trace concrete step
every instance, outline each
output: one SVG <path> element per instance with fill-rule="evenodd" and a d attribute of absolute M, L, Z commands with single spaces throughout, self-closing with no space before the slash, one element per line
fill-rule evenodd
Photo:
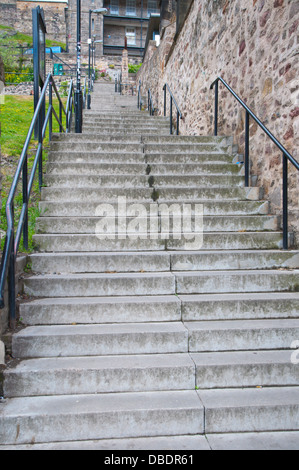
<path fill-rule="evenodd" d="M 121 273 L 117 274 L 101 273 L 95 274 L 78 274 L 50 275 L 32 276 L 24 279 L 24 291 L 27 295 L 37 297 L 56 297 L 99 296 L 121 296 L 134 295 L 138 296 L 151 295 L 167 295 L 175 293 L 175 277 L 170 273 Z"/>
<path fill-rule="evenodd" d="M 185 322 L 184 324 L 189 331 L 189 352 L 204 352 L 237 351 L 289 349 L 289 356 L 291 361 L 291 344 L 298 338 L 299 330 L 299 319 L 274 319 L 270 320 L 255 320 L 213 321 Z"/>
<path fill-rule="evenodd" d="M 244 270 L 287 269 L 299 269 L 299 252 L 271 250 L 262 251 L 214 251 L 197 253 L 193 252 L 136 252 L 120 253 L 76 252 L 31 254 L 29 258 L 33 272 L 42 273 L 82 273 L 135 272 L 166 272 L 171 270 L 178 271 L 184 271 L 235 270 L 240 269 Z"/>
<path fill-rule="evenodd" d="M 206 451 L 211 450 L 209 443 L 204 435 L 186 435 L 184 436 L 165 436 L 141 438 L 103 439 L 88 441 L 84 440 L 82 441 L 54 442 L 43 444 L 7 445 L 0 446 L 0 450 L 77 450 L 123 450 L 163 450 L 161 451 L 182 449 L 187 450 L 197 450 Z M 292 446 L 295 451 L 298 442 L 299 436 L 292 436 L 298 433 L 292 433 L 280 433 L 280 448 L 283 448 L 283 443 L 287 446 L 286 449 L 290 449 Z M 264 445 L 270 445 L 274 448 L 279 446 L 272 434 L 269 438 L 266 435 L 262 441 Z M 214 446 L 221 446 L 221 442 L 216 441 Z M 175 457 L 169 456 L 169 461 Z M 154 463 L 155 456 L 151 459 Z M 239 434 L 237 439 L 241 439 Z"/>
<path fill-rule="evenodd" d="M 87 297 L 47 298 L 34 300 L 20 304 L 20 316 L 24 324 L 29 325 L 79 324 L 125 323 L 162 322 L 177 322 L 181 320 L 181 303 L 177 296 L 171 295 L 160 296 L 152 295 L 154 296 L 100 297 Z"/>
<path fill-rule="evenodd" d="M 76 140 L 74 137 L 70 140 L 64 139 L 57 141 L 52 141 L 50 147 L 52 152 L 62 151 L 66 149 L 69 151 L 80 151 L 84 152 L 97 151 L 105 151 L 113 153 L 118 151 L 122 152 L 125 146 L 126 152 L 138 152 L 142 151 L 151 157 L 158 154 L 186 154 L 190 153 L 197 156 L 200 153 L 215 155 L 225 155 L 225 149 L 219 151 L 219 147 L 215 144 L 202 143 L 196 144 L 183 144 L 176 143 L 156 144 L 142 144 L 140 135 L 133 136 L 131 135 L 126 138 L 122 137 L 123 136 L 115 137 L 105 136 L 105 138 L 100 138 L 96 135 L 87 136 L 83 134 L 80 134 L 81 139 Z M 73 136 L 77 134 L 69 134 L 71 136 Z"/>
<path fill-rule="evenodd" d="M 245 233 L 221 232 L 199 234 L 189 233 L 184 233 L 180 240 L 170 236 L 168 240 L 161 237 L 157 239 L 151 239 L 151 234 L 147 233 L 134 235 L 133 233 L 129 233 L 124 240 L 122 235 L 118 236 L 117 232 L 104 235 L 100 234 L 96 235 L 88 234 L 38 234 L 33 236 L 34 245 L 38 251 L 53 252 L 90 252 L 149 251 L 175 251 L 222 250 L 243 250 L 247 249 L 262 250 L 267 250 L 282 249 L 282 236 L 281 232 L 249 232 Z"/>
<path fill-rule="evenodd" d="M 133 150 L 128 149 L 123 146 L 110 151 L 107 149 L 97 151 L 95 150 L 87 152 L 78 148 L 70 153 L 66 150 L 58 151 L 50 151 L 48 155 L 48 163 L 53 164 L 62 163 L 79 164 L 84 167 L 91 164 L 124 164 L 140 164 L 145 165 L 145 158 L 140 148 Z"/>
<path fill-rule="evenodd" d="M 136 143 L 132 143 L 131 136 L 128 142 L 126 142 L 125 139 L 120 139 L 113 141 L 108 140 L 105 142 L 99 140 L 98 142 L 86 142 L 82 139 L 77 141 L 65 141 L 51 142 L 50 150 L 55 153 L 59 152 L 67 151 L 71 156 L 73 152 L 82 152 L 86 154 L 90 152 L 104 152 L 113 154 L 117 152 L 121 153 L 122 152 L 129 152 L 140 153 L 143 151 L 143 147 L 136 139 Z"/>
<path fill-rule="evenodd" d="M 191 202 L 192 208 L 197 204 L 203 204 L 203 216 L 218 216 L 231 215 L 235 216 L 240 215 L 269 215 L 269 203 L 264 201 L 246 201 L 224 200 L 206 200 L 198 199 Z M 95 217 L 99 203 L 97 202 L 84 202 L 80 201 L 75 203 L 66 201 L 64 202 L 40 201 L 39 206 L 41 215 L 49 217 L 58 217 L 67 216 L 76 217 L 82 214 L 87 217 Z M 162 214 L 166 213 L 160 203 L 142 201 L 142 205 L 149 215 L 151 210 L 156 211 L 156 206 Z M 112 201 L 108 202 L 114 210 L 118 215 L 119 206 L 118 202 Z M 167 204 L 170 208 L 173 204 L 177 204 L 176 200 L 164 200 L 162 204 Z M 127 210 L 128 214 L 133 209 L 129 203 Z M 180 204 L 190 204 L 190 201 L 182 200 Z"/>
<path fill-rule="evenodd" d="M 115 163 L 102 163 L 90 162 L 82 164 L 82 162 L 66 162 L 64 163 L 56 161 L 57 162 L 48 163 L 46 175 L 48 177 L 56 175 L 61 176 L 65 176 L 92 175 L 98 177 L 114 175 L 113 176 L 119 175 L 120 176 L 129 174 L 131 176 L 142 176 L 146 175 L 146 165 L 144 162 L 138 163 L 123 163 L 119 162 Z"/>
<path fill-rule="evenodd" d="M 274 231 L 279 229 L 277 216 L 247 216 L 232 217 L 228 218 L 224 216 L 220 217 L 206 216 L 203 222 L 203 229 L 207 232 L 226 232 L 224 231 L 235 232 L 241 231 L 245 232 Z M 182 232 L 182 216 L 176 222 L 165 217 L 165 219 L 157 214 L 155 222 L 154 217 L 149 218 L 140 217 L 114 218 L 105 217 L 105 225 L 112 227 L 115 226 L 117 234 L 142 233 L 147 230 L 150 235 L 154 235 L 154 229 L 157 238 L 161 237 L 161 233 L 170 230 L 171 234 Z M 102 223 L 103 219 L 99 217 L 65 217 L 41 217 L 36 220 L 36 233 L 57 233 L 68 234 L 66 233 L 98 234 L 103 233 Z M 194 231 L 195 217 L 190 218 L 190 219 Z"/>
<path fill-rule="evenodd" d="M 221 180 L 227 175 L 233 175 L 237 176 L 241 174 L 241 170 L 240 165 L 224 162 L 217 163 L 213 162 L 209 162 L 203 163 L 199 161 L 196 161 L 192 163 L 178 163 L 171 161 L 167 162 L 160 162 L 147 164 L 147 170 L 149 174 L 155 177 L 162 176 L 160 177 L 172 175 L 185 176 L 191 176 L 195 175 L 202 176 L 208 176 L 206 175 L 217 176 Z"/>
<path fill-rule="evenodd" d="M 136 323 L 114 324 L 72 325 L 38 326 L 30 326 L 15 334 L 12 343 L 13 358 L 63 357 L 124 355 L 188 353 L 188 332 L 181 322 L 160 323 Z"/>
<path fill-rule="evenodd" d="M 170 392 L 155 392 L 112 394 L 103 394 L 42 397 L 25 397 L 9 399 L 1 406 L 0 425 L 0 441 L 2 445 L 9 444 L 15 445 L 28 443 L 59 442 L 67 441 L 121 438 L 145 436 L 145 437 L 196 434 L 203 434 L 203 407 L 198 396 L 195 391 L 182 391 Z"/>
<path fill-rule="evenodd" d="M 151 172 L 149 176 L 151 179 L 151 185 L 158 189 L 162 188 L 173 187 L 197 188 L 200 187 L 212 187 L 217 188 L 221 183 L 221 187 L 229 186 L 229 188 L 236 187 L 244 187 L 244 177 L 240 175 L 209 175 L 183 175 L 185 176 L 170 174 L 172 175 L 160 175 L 156 176 Z"/>
<path fill-rule="evenodd" d="M 276 269 L 299 269 L 299 251 L 257 250 L 234 251 L 226 250 L 224 251 L 204 251 L 200 253 L 189 252 L 175 253 L 170 252 L 171 260 L 170 259 L 172 271 L 189 271 L 222 270 L 253 270 Z"/>
<path fill-rule="evenodd" d="M 233 164 L 233 157 L 229 154 L 225 152 L 221 152 L 205 149 L 188 149 L 180 148 L 182 149 L 162 148 L 160 146 L 150 152 L 149 148 L 145 150 L 144 156 L 146 163 L 152 167 L 155 165 L 178 164 L 206 164 L 210 163 L 213 164 Z"/>
<path fill-rule="evenodd" d="M 226 272 L 228 271 L 190 272 L 173 272 L 176 278 L 176 289 L 178 294 L 186 294 L 227 293 L 238 292 L 242 293 L 247 292 L 299 292 L 299 270 L 261 270 L 257 271 L 243 270 Z"/>
<path fill-rule="evenodd" d="M 222 294 L 181 295 L 178 297 L 182 303 L 182 318 L 184 322 L 200 321 L 227 320 L 274 319 L 297 319 L 299 310 L 299 293 L 272 292 L 270 293 L 244 293 Z"/>
<path fill-rule="evenodd" d="M 165 252 L 155 252 L 157 253 L 145 252 L 111 253 L 83 252 L 69 253 L 52 253 L 34 254 L 30 255 L 30 260 L 33 272 L 42 273 L 91 273 L 142 272 L 165 272 L 170 271 L 170 254 Z"/>
<path fill-rule="evenodd" d="M 150 175 L 146 175 L 146 168 L 144 164 L 143 168 L 139 168 L 141 175 L 124 174 L 114 174 L 112 173 L 104 175 L 99 174 L 71 175 L 47 174 L 44 178 L 44 184 L 47 186 L 80 188 L 81 187 L 93 187 L 97 188 L 106 187 L 115 187 L 119 186 L 124 188 L 131 187 L 135 188 L 144 187 L 154 187 L 159 190 L 167 187 L 186 188 L 211 187 L 216 189 L 219 185 L 219 175 L 195 176 L 185 176 L 181 177 L 172 175 L 163 177 L 159 177 Z M 244 187 L 244 178 L 241 176 L 227 175 L 221 178 L 221 186 L 230 188 L 235 187 Z"/>
<path fill-rule="evenodd" d="M 6 398 L 28 396 L 89 394 L 106 393 L 143 392 L 149 391 L 195 390 L 195 368 L 194 363 L 188 354 L 150 354 L 147 355 L 107 356 L 42 358 L 22 361 L 14 367 L 5 371 L 4 392 Z"/>
<path fill-rule="evenodd" d="M 131 188 L 135 189 L 144 188 L 149 188 L 149 177 L 145 175 L 145 170 L 142 176 L 132 175 L 115 175 L 111 174 L 102 176 L 98 175 L 46 175 L 44 179 L 44 184 L 49 187 L 63 188 L 67 188 L 71 187 L 72 189 L 87 188 L 93 188 L 97 189 L 104 188 Z"/>
<path fill-rule="evenodd" d="M 199 395 L 205 408 L 205 430 L 206 434 L 213 433 L 255 432 L 272 431 L 289 431 L 294 430 L 298 431 L 299 415 L 299 388 L 297 387 L 250 389 L 245 388 L 241 389 L 211 390 L 198 392 Z"/>
<path fill-rule="evenodd" d="M 89 186 L 72 188 L 66 187 L 61 188 L 57 187 L 42 187 L 41 197 L 43 201 L 62 201 L 60 200 L 79 202 L 89 201 L 92 202 L 116 201 L 120 197 L 125 197 L 129 200 L 137 203 L 141 203 L 145 200 L 149 202 L 157 198 L 160 203 L 173 199 L 180 201 L 194 202 L 194 200 L 231 200 L 243 201 L 247 200 L 256 201 L 260 200 L 260 193 L 259 188 L 229 188 L 225 187 L 209 188 L 191 188 L 171 187 L 163 189 L 157 189 L 154 193 L 154 189 L 149 187 L 145 188 L 119 187 L 117 184 L 115 187 L 99 188 L 100 187 L 90 188 Z"/>
<path fill-rule="evenodd" d="M 299 446 L 299 432 L 294 431 L 290 431 L 281 432 L 277 431 L 275 432 L 254 432 L 238 433 L 216 434 L 210 434 L 206 436 L 208 442 L 212 450 L 220 451 L 227 450 L 260 450 L 264 451 L 293 450 L 298 450 Z"/>
<path fill-rule="evenodd" d="M 271 350 L 269 351 L 245 351 L 202 353 L 195 353 L 190 355 L 196 366 L 196 388 L 201 389 L 226 388 L 265 387 L 292 386 L 298 386 L 299 382 L 299 367 L 291 363 L 291 351 L 287 350 Z"/>

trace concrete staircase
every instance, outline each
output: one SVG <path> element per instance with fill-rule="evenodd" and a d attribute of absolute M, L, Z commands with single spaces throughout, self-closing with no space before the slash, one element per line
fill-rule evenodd
<path fill-rule="evenodd" d="M 25 327 L 13 336 L 13 361 L 6 369 L 4 382 L 5 400 L 0 403 L 0 449 L 218 449 L 299 448 L 299 366 L 294 359 L 293 342 L 299 340 L 299 251 L 281 251 L 282 237 L 278 218 L 269 214 L 269 204 L 260 198 L 259 188 L 244 189 L 241 166 L 233 163 L 231 140 L 227 138 L 169 136 L 168 120 L 138 112 L 135 98 L 116 95 L 112 85 L 96 84 L 91 111 L 85 111 L 83 135 L 53 135 L 35 240 L 38 251 L 30 256 L 32 271 L 24 280 L 24 293 L 32 299 L 20 305 L 20 317 Z M 171 204 L 191 206 L 191 223 L 195 221 L 195 204 L 204 206 L 204 231 L 201 250 L 186 250 L 186 241 L 175 232 L 170 238 L 161 237 L 163 214 Z M 120 213 L 116 221 L 117 236 L 112 240 L 113 210 L 119 211 L 119 198 L 125 197 L 128 211 L 127 222 Z M 104 238 L 98 227 L 100 216 L 106 216 L 108 229 Z M 149 228 L 146 212 L 153 214 L 151 238 L 143 227 Z M 137 223 L 134 203 L 143 205 Z M 102 204 L 109 204 L 110 214 L 101 212 Z"/>

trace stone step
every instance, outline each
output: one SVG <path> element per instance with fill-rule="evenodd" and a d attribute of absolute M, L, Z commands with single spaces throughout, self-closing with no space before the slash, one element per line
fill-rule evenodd
<path fill-rule="evenodd" d="M 225 152 L 209 151 L 205 150 L 201 151 L 190 151 L 182 149 L 174 151 L 171 151 L 171 149 L 163 149 L 162 150 L 160 146 L 155 153 L 154 150 L 152 153 L 147 149 L 143 156 L 144 156 L 145 162 L 152 168 L 158 165 L 166 165 L 191 164 L 204 165 L 211 164 L 218 165 L 222 164 L 233 165 L 233 157 L 229 154 Z"/>
<path fill-rule="evenodd" d="M 20 304 L 20 316 L 24 324 L 29 325 L 76 324 L 127 323 L 160 322 L 177 322 L 181 320 L 181 315 L 180 302 L 177 296 L 172 295 L 158 296 L 154 296 L 100 297 L 78 297 L 39 299 L 33 301 Z"/>
<path fill-rule="evenodd" d="M 36 233 L 57 233 L 68 234 L 66 233 L 99 234 L 104 233 L 104 228 L 101 226 L 110 227 L 115 227 L 116 234 L 134 234 L 148 232 L 148 236 L 160 238 L 162 232 L 168 233 L 169 230 L 171 235 L 182 232 L 183 217 L 180 215 L 174 222 L 172 217 L 160 217 L 157 213 L 156 217 L 152 216 L 147 218 L 141 217 L 111 218 L 91 217 L 42 217 L 36 219 Z M 236 232 L 240 231 L 247 232 L 270 231 L 279 229 L 277 216 L 241 216 L 228 218 L 224 216 L 212 217 L 214 216 L 205 216 L 203 223 L 203 230 L 206 232 L 226 232 Z M 189 218 L 192 225 L 192 230 L 194 230 L 195 216 Z"/>
<path fill-rule="evenodd" d="M 222 294 L 178 295 L 181 302 L 182 314 L 182 318 L 184 322 L 200 321 L 227 320 L 271 319 L 279 319 L 298 318 L 299 306 L 299 293 L 272 292 L 270 293 L 244 293 Z"/>
<path fill-rule="evenodd" d="M 197 253 L 191 252 L 183 252 L 179 253 L 173 252 L 138 252 L 118 253 L 78 252 L 31 254 L 29 258 L 33 272 L 42 273 L 75 273 L 142 272 L 166 272 L 171 270 L 178 271 L 184 271 L 233 270 L 240 269 L 244 270 L 287 269 L 299 269 L 299 252 L 271 250 L 262 251 L 214 251 Z"/>
<path fill-rule="evenodd" d="M 189 252 L 173 253 L 170 252 L 170 257 L 171 269 L 174 271 L 189 271 L 222 270 L 244 270 L 287 269 L 299 269 L 299 251 L 261 250 L 256 250 L 234 251 L 227 250 L 223 251 L 204 251 L 200 253 Z"/>
<path fill-rule="evenodd" d="M 203 216 L 244 215 L 269 215 L 269 203 L 264 201 L 243 201 L 227 200 L 215 201 L 198 199 L 191 202 L 193 207 L 197 204 L 203 204 Z M 75 203 L 66 201 L 62 202 L 41 201 L 39 205 L 41 216 L 54 217 L 70 216 L 75 217 L 82 214 L 87 217 L 93 217 L 97 214 L 98 202 L 84 202 L 80 201 Z M 158 203 L 142 201 L 142 205 L 149 215 L 151 210 L 156 211 L 156 206 L 162 214 L 165 213 L 163 205 Z M 118 214 L 119 206 L 118 202 L 109 200 L 109 204 L 114 208 L 115 214 Z M 162 202 L 170 207 L 174 204 L 178 204 L 176 200 L 171 199 Z M 129 201 L 127 209 L 127 215 L 133 208 Z M 190 204 L 190 201 L 182 200 L 180 204 Z"/>
<path fill-rule="evenodd" d="M 98 296 L 121 296 L 134 295 L 138 296 L 149 295 L 167 295 L 175 293 L 175 277 L 170 273 L 106 273 L 88 274 L 45 275 L 28 277 L 24 279 L 24 291 L 27 295 L 37 297 L 57 297 Z"/>
<path fill-rule="evenodd" d="M 104 175 L 99 174 L 75 175 L 46 174 L 44 178 L 44 185 L 54 187 L 70 187 L 74 188 L 87 187 L 93 187 L 97 188 L 106 187 L 122 187 L 126 188 L 130 187 L 136 188 L 154 187 L 158 189 L 170 187 L 185 188 L 212 187 L 216 189 L 219 185 L 219 175 L 195 176 L 177 176 L 172 175 L 166 176 L 158 176 L 146 175 L 146 168 L 144 164 L 143 168 L 138 168 L 142 175 L 122 174 L 114 174 L 112 173 Z M 244 187 L 244 178 L 241 176 L 229 175 L 221 176 L 221 186 L 230 188 L 235 187 Z"/>
<path fill-rule="evenodd" d="M 50 151 L 48 155 L 48 162 L 51 164 L 58 164 L 62 163 L 79 164 L 83 167 L 93 164 L 101 165 L 106 164 L 124 164 L 141 164 L 146 167 L 144 155 L 139 147 L 136 151 L 128 150 L 122 146 L 122 148 L 117 150 L 96 151 L 86 152 L 76 149 L 76 151 L 68 152 L 67 150 L 61 151 Z"/>
<path fill-rule="evenodd" d="M 147 171 L 150 171 L 149 175 L 151 175 L 155 177 L 164 176 L 168 177 L 172 175 L 185 176 L 191 176 L 195 175 L 200 176 L 205 176 L 209 175 L 216 176 L 221 180 L 227 175 L 233 175 L 237 176 L 242 173 L 240 166 L 236 164 L 223 162 L 217 163 L 210 162 L 202 163 L 197 161 L 192 163 L 176 163 L 172 161 L 168 162 L 156 163 L 147 164 Z"/>
<path fill-rule="evenodd" d="M 202 353 L 195 353 L 190 355 L 196 366 L 196 388 L 201 389 L 226 388 L 263 387 L 292 386 L 298 386 L 299 382 L 299 368 L 291 362 L 291 351 L 287 350 L 271 350 L 269 351 L 245 351 Z"/>
<path fill-rule="evenodd" d="M 85 142 L 84 139 L 77 141 L 65 141 L 51 142 L 50 150 L 56 154 L 65 151 L 67 151 L 71 156 L 73 152 L 83 152 L 86 156 L 91 152 L 97 153 L 104 152 L 113 154 L 117 152 L 122 153 L 125 147 L 125 152 L 130 153 L 128 152 L 141 153 L 143 150 L 143 145 L 137 142 L 133 144 L 130 137 L 127 142 L 123 139 L 112 141 L 102 142 L 104 141 L 94 142 Z"/>
<path fill-rule="evenodd" d="M 173 199 L 177 201 L 187 201 L 192 203 L 196 200 L 232 200 L 243 201 L 247 200 L 256 201 L 260 200 L 260 192 L 259 188 L 229 188 L 225 187 L 207 188 L 205 187 L 197 188 L 170 187 L 163 189 L 157 189 L 154 193 L 154 189 L 149 187 L 145 188 L 119 187 L 119 186 L 104 188 L 84 186 L 86 187 L 76 187 L 72 188 L 66 187 L 61 188 L 57 187 L 43 187 L 41 193 L 41 199 L 44 201 L 59 201 L 63 200 L 67 202 L 73 201 L 76 202 L 85 202 L 87 201 L 100 203 L 105 202 L 117 201 L 119 197 L 126 197 L 128 201 L 133 201 L 141 204 L 144 200 L 148 202 L 158 199 L 160 203 Z"/>
<path fill-rule="evenodd" d="M 124 355 L 188 353 L 188 332 L 181 322 L 160 323 L 136 323 L 114 324 L 72 325 L 30 326 L 15 334 L 12 341 L 12 353 L 14 358 L 63 357 Z"/>
<path fill-rule="evenodd" d="M 238 351 L 288 349 L 291 362 L 291 345 L 299 336 L 299 319 L 288 319 L 254 320 L 241 320 L 185 322 L 184 324 L 189 332 L 189 352 L 203 352 Z"/>
<path fill-rule="evenodd" d="M 6 398 L 28 396 L 89 394 L 106 393 L 113 393 L 179 390 L 195 390 L 195 368 L 193 360 L 186 354 L 149 354 L 147 355 L 108 356 L 40 358 L 22 361 L 13 368 L 6 369 L 4 383 L 4 393 Z"/>
<path fill-rule="evenodd" d="M 114 135 L 112 137 L 126 138 L 130 136 L 134 136 L 139 134 L 140 137 L 145 136 L 149 136 L 154 134 L 163 136 L 169 134 L 169 130 L 163 129 L 156 129 L 151 127 L 147 129 L 138 127 L 130 129 L 119 130 L 115 129 L 113 131 L 108 128 L 103 129 L 102 126 L 97 127 L 92 125 L 88 128 L 85 124 L 82 134 L 83 136 L 87 134 L 90 136 L 91 134 L 96 135 L 100 135 L 104 140 L 106 136 Z"/>
<path fill-rule="evenodd" d="M 190 272 L 173 272 L 176 279 L 176 294 L 227 293 L 238 292 L 242 293 L 247 292 L 299 292 L 299 270 L 261 270 L 257 271 L 243 270 L 226 272 L 228 271 Z"/>
<path fill-rule="evenodd" d="M 51 177 L 55 175 L 62 176 L 69 175 L 67 176 L 89 175 L 100 177 L 107 175 L 120 176 L 129 174 L 131 176 L 142 176 L 146 175 L 146 165 L 144 162 L 138 163 L 105 163 L 87 162 L 83 164 L 80 162 L 64 162 L 66 163 L 55 161 L 57 162 L 48 163 L 46 176 Z"/>
<path fill-rule="evenodd" d="M 119 438 L 136 437 L 142 436 L 146 437 L 194 434 L 203 434 L 204 427 L 203 407 L 196 391 L 179 391 L 167 392 L 154 392 L 111 394 L 104 394 L 38 397 L 25 397 L 9 399 L 1 406 L 0 425 L 0 441 L 2 445 L 9 444 L 16 445 L 30 443 L 56 442 Z"/>
<path fill-rule="evenodd" d="M 145 171 L 144 171 L 143 175 L 115 175 L 111 174 L 102 176 L 98 175 L 46 175 L 44 179 L 44 183 L 47 187 L 66 188 L 93 188 L 97 189 L 106 188 L 127 188 L 140 189 L 149 188 L 149 177 L 145 175 Z M 145 170 L 145 166 L 142 169 Z"/>
<path fill-rule="evenodd" d="M 140 438 L 104 439 L 88 441 L 89 440 L 61 442 L 53 442 L 44 444 L 6 445 L 0 445 L 0 450 L 77 450 L 109 450 L 113 449 L 118 450 L 163 450 L 161 451 L 183 449 L 192 451 L 196 450 L 205 451 L 212 450 L 205 436 L 199 435 L 146 437 Z M 279 444 L 271 433 L 269 437 L 266 435 L 263 440 L 262 443 L 270 446 L 274 448 L 278 447 L 282 448 L 285 443 L 285 449 L 289 450 L 293 445 L 293 449 L 296 450 L 299 434 L 294 433 L 280 433 Z M 217 441 L 214 447 L 221 446 L 221 443 Z M 241 439 L 239 434 L 236 439 Z M 151 459 L 154 463 L 155 456 Z"/>
<path fill-rule="evenodd" d="M 207 435 L 206 437 L 211 449 L 216 451 L 231 450 L 255 450 L 268 451 L 289 450 L 298 450 L 299 446 L 299 432 L 293 431 L 289 431 L 281 432 L 277 431 L 275 432 L 257 432 L 214 434 Z"/>
<path fill-rule="evenodd" d="M 190 153 L 196 156 L 200 153 L 211 153 L 211 157 L 214 155 L 225 155 L 225 148 L 220 151 L 217 145 L 212 143 L 186 144 L 182 143 L 182 144 L 177 143 L 173 144 L 168 143 L 164 144 L 147 144 L 143 145 L 140 141 L 140 135 L 137 135 L 134 139 L 132 135 L 126 138 L 121 136 L 117 137 L 112 137 L 106 136 L 102 139 L 95 135 L 85 136 L 83 133 L 79 135 L 83 137 L 79 140 L 74 139 L 70 140 L 52 141 L 50 148 L 52 152 L 58 152 L 66 150 L 71 151 L 75 151 L 90 152 L 95 151 L 99 152 L 104 151 L 113 153 L 116 152 L 123 152 L 125 147 L 126 152 L 139 152 L 144 150 L 145 153 L 154 160 L 153 155 L 178 154 L 186 154 Z M 68 134 L 72 136 L 77 134 Z"/>
<path fill-rule="evenodd" d="M 131 232 L 124 240 L 115 233 L 103 235 L 81 234 L 37 234 L 33 236 L 34 245 L 38 251 L 53 252 L 87 252 L 150 251 L 175 251 L 222 250 L 242 250 L 246 249 L 263 250 L 267 250 L 282 249 L 282 232 L 276 232 L 216 232 L 214 233 L 184 233 L 180 240 L 172 238 L 166 239 L 160 237 L 157 239 L 151 239 L 149 233 L 135 235 Z M 173 235 L 177 238 L 179 235 Z"/>
<path fill-rule="evenodd" d="M 285 431 L 298 430 L 299 422 L 299 387 L 277 387 L 271 388 L 211 390 L 197 392 L 205 408 L 205 430 L 206 434 L 213 433 L 255 432 L 272 431 Z"/>
<path fill-rule="evenodd" d="M 109 253 L 85 252 L 67 253 L 54 253 L 32 254 L 29 259 L 32 266 L 32 271 L 39 273 L 91 273 L 142 272 L 165 272 L 170 271 L 170 254 L 158 252 L 154 253 L 148 252 Z"/>

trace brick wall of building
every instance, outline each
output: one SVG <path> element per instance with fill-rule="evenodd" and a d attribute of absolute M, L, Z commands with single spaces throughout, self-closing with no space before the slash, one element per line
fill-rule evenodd
<path fill-rule="evenodd" d="M 142 81 L 144 89 L 150 87 L 161 112 L 163 108 L 163 86 L 166 81 L 172 90 L 180 106 L 184 116 L 181 128 L 182 134 L 211 135 L 213 131 L 214 94 L 210 89 L 210 85 L 218 75 L 222 76 L 274 134 L 294 157 L 299 161 L 299 101 L 298 56 L 299 42 L 298 30 L 299 20 L 299 0 L 221 0 L 216 2 L 212 0 L 194 0 L 192 7 L 180 33 L 176 37 L 175 11 L 165 30 L 160 47 L 156 49 L 152 44 L 149 49 L 139 76 Z M 282 156 L 255 123 L 251 122 L 251 152 L 252 174 L 257 176 L 258 185 L 264 188 L 265 196 L 270 200 L 272 213 L 280 213 L 282 198 L 281 188 Z M 219 134 L 233 135 L 240 151 L 244 151 L 244 131 L 245 111 L 233 100 L 228 92 L 220 84 L 219 107 Z M 297 243 L 299 239 L 299 173 L 290 165 L 289 169 L 290 203 L 290 224 L 297 232 Z"/>

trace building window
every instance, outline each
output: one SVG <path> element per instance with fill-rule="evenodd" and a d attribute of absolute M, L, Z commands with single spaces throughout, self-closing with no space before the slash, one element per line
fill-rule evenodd
<path fill-rule="evenodd" d="M 127 0 L 126 3 L 126 15 L 132 16 L 136 16 L 136 0 Z"/>
<path fill-rule="evenodd" d="M 157 13 L 157 0 L 148 0 L 148 17 L 152 14 Z"/>
<path fill-rule="evenodd" d="M 126 32 L 127 44 L 129 46 L 135 46 L 136 44 L 136 29 L 134 28 L 126 28 Z"/>
<path fill-rule="evenodd" d="M 94 33 L 95 27 L 95 22 L 93 18 L 92 17 L 92 21 L 91 28 Z"/>
<path fill-rule="evenodd" d="M 119 1 L 117 0 L 110 0 L 110 14 L 113 15 L 118 15 L 119 13 Z"/>

